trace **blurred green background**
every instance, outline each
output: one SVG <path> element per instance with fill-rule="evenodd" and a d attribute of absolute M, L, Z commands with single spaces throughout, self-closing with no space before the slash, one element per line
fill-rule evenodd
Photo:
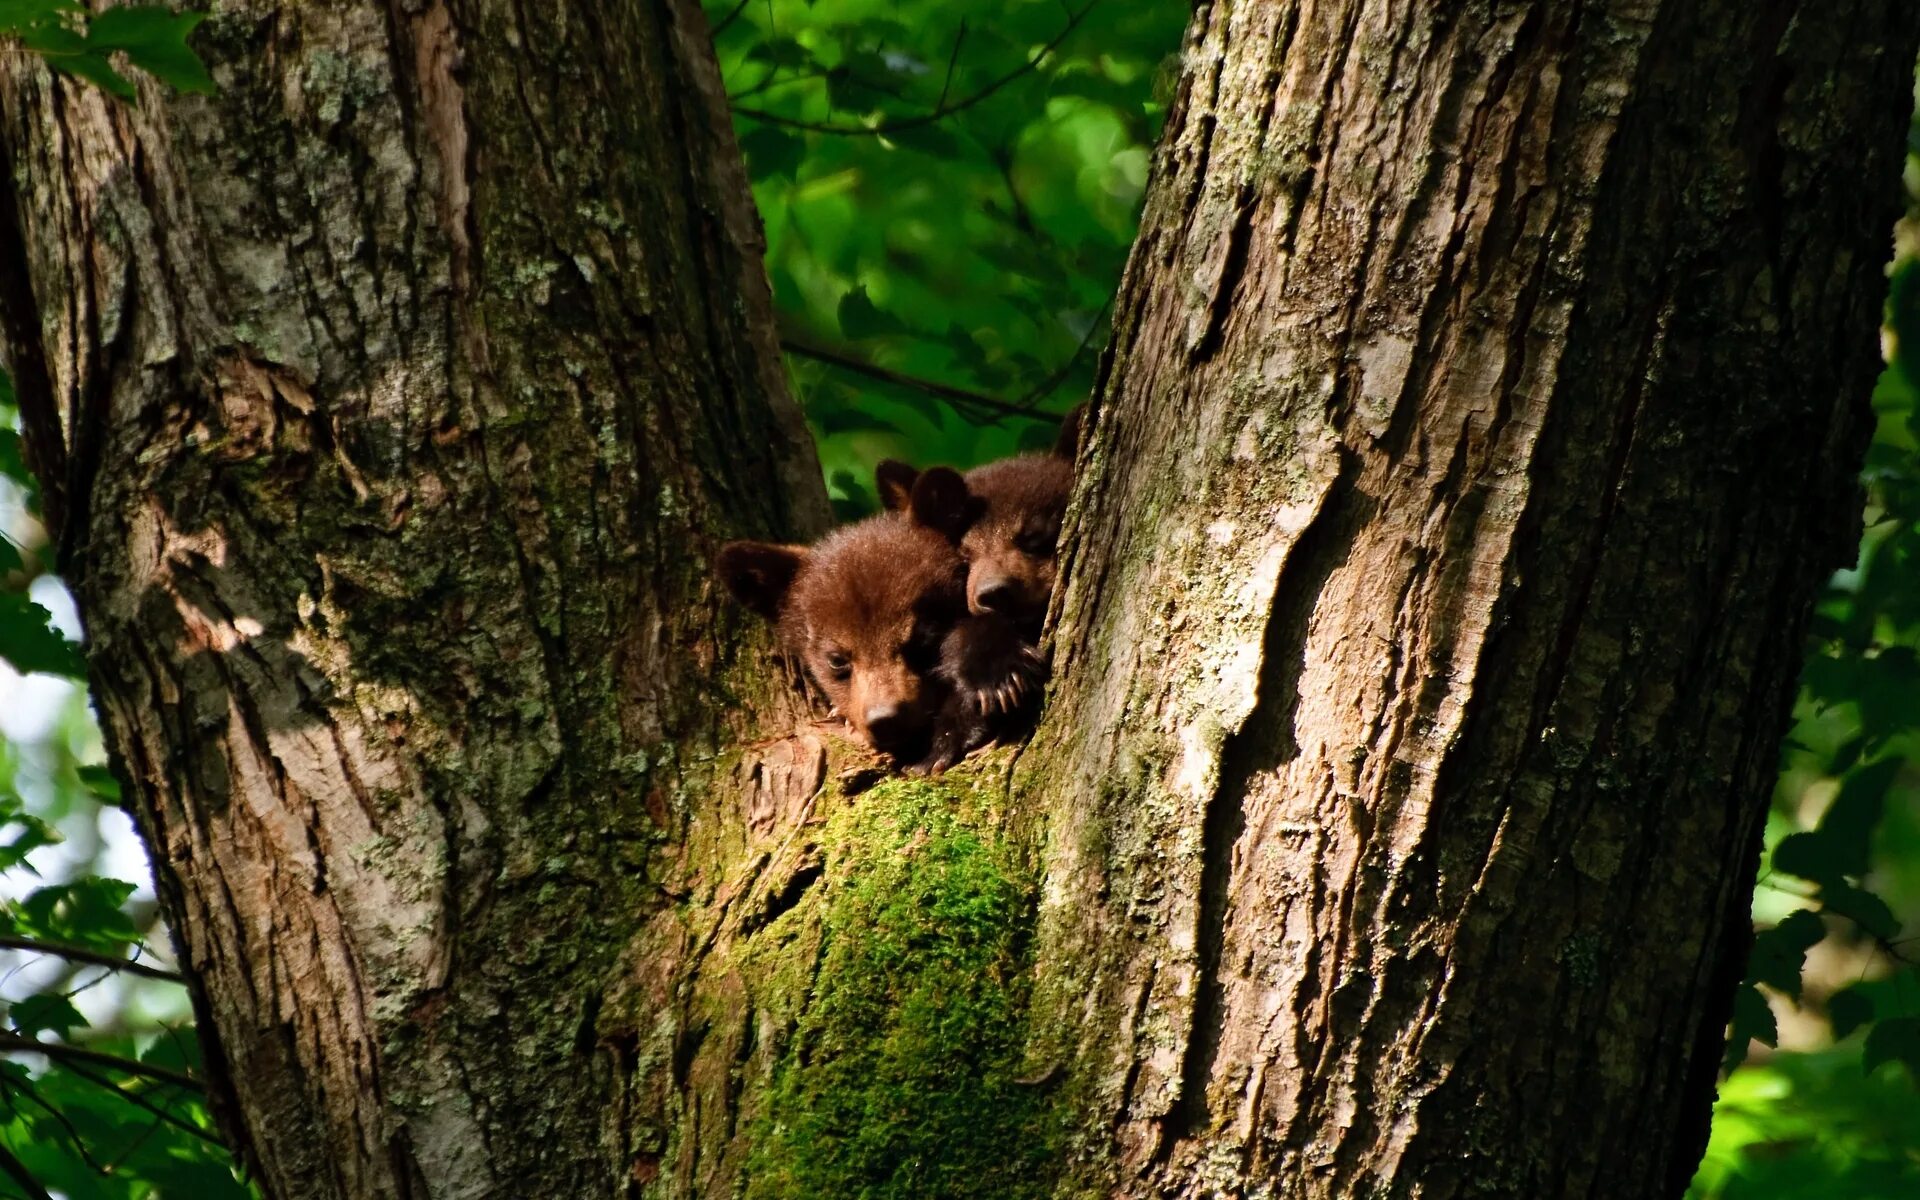
<path fill-rule="evenodd" d="M 844 517 L 870 510 L 872 466 L 881 457 L 967 465 L 1049 442 L 1057 416 L 1087 395 L 1134 224 L 1188 9 L 1176 0 L 710 0 L 708 9 L 770 245 L 768 263 L 793 383 L 816 432 L 834 503 Z M 1767 859 L 1753 905 L 1758 936 L 1707 1155 L 1690 1194 L 1696 1198 L 1920 1198 L 1920 938 L 1920 780 L 1920 222 L 1910 217 L 1896 239 L 1885 340 L 1890 363 L 1873 397 L 1879 427 L 1865 471 L 1868 505 L 1859 567 L 1834 576 L 1823 599 L 1767 834 Z M 0 696 L 0 947 L 0 991 L 10 1039 L 26 1037 L 114 1056 L 86 1061 L 31 1052 L 0 1055 L 0 1196 L 30 1196 L 20 1171 L 64 1197 L 241 1196 L 193 1090 L 165 1073 L 195 1068 L 190 1013 L 181 987 L 35 949 L 49 943 L 166 966 L 145 859 L 117 802 L 77 671 L 73 607 L 40 558 L 45 540 L 19 458 L 11 398 L 0 381 L 0 660 Z M 113 45 L 176 86 L 203 86 L 169 49 L 185 31 L 172 26 L 147 43 Z M 52 62 L 98 81 L 102 62 L 58 43 Z M 1920 125 L 1915 126 L 1905 187 L 1920 198 Z M 0 13 L 0 38 L 23 27 Z"/>

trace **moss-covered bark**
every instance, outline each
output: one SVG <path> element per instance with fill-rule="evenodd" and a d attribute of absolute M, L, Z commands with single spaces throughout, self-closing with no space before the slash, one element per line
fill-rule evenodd
<path fill-rule="evenodd" d="M 1096 402 L 1056 612 L 1056 687 L 1019 788 L 1046 845 L 1037 1029 L 1083 1089 L 1071 1194 L 1206 1197 L 1678 1196 L 1703 1144 L 1716 1054 L 1743 952 L 1759 832 L 1815 584 L 1857 544 L 1859 466 L 1920 10 L 1902 1 L 1458 4 L 1221 1 L 1198 9 Z"/>

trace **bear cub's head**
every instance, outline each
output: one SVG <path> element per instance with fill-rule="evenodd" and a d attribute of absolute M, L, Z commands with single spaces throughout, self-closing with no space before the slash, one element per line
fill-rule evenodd
<path fill-rule="evenodd" d="M 1058 538 L 1072 486 L 1082 408 L 1076 408 L 1065 418 L 1051 453 L 1022 455 L 989 463 L 965 472 L 966 524 L 959 548 L 967 563 L 967 601 L 971 612 L 1004 616 L 1037 634 L 1055 580 Z M 883 504 L 892 511 L 904 511 L 924 475 L 905 463 L 886 459 L 876 470 L 876 484 Z"/>
<path fill-rule="evenodd" d="M 799 659 L 836 711 L 868 745 L 898 760 L 913 762 L 926 754 L 935 719 L 948 697 L 949 685 L 936 673 L 944 637 L 967 612 L 966 564 L 955 548 L 971 509 L 965 485 L 956 471 L 939 467 L 919 475 L 901 508 L 838 529 L 810 546 L 735 541 L 722 547 L 717 564 L 722 581 L 742 604 L 774 623 L 784 649 Z"/>

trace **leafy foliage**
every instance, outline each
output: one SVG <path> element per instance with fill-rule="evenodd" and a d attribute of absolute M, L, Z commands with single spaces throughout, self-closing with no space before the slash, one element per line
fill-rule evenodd
<path fill-rule="evenodd" d="M 1162 116 L 1165 85 L 1188 11 L 1184 3 L 1110 0 L 709 0 L 709 13 L 769 244 L 767 263 L 796 389 L 815 430 L 836 508 L 846 517 L 870 510 L 872 467 L 885 456 L 963 466 L 1048 443 L 1059 414 L 1086 396 L 1106 333 L 1108 305 L 1132 241 L 1151 147 Z"/>
<path fill-rule="evenodd" d="M 836 507 L 846 517 L 872 508 L 872 465 L 883 456 L 967 465 L 1046 441 L 1055 417 L 1089 391 L 1188 10 L 1172 0 L 707 0 L 769 246 L 768 267 L 796 389 L 814 428 Z M 1874 398 L 1880 425 L 1864 471 L 1870 500 L 1860 562 L 1826 589 L 1772 820 L 1749 978 L 1736 997 L 1728 1062 L 1742 1063 L 1752 1046 L 1809 1045 L 1809 1015 L 1838 1049 L 1772 1049 L 1730 1074 L 1693 1195 L 1700 1200 L 1920 1195 L 1920 1118 L 1909 1075 L 1920 1075 L 1920 981 L 1902 935 L 1920 906 L 1920 370 L 1920 226 L 1891 282 L 1887 322 L 1894 354 Z M 1042 1097 L 1017 1078 L 1010 1028 L 1021 1010 L 1019 932 L 1000 921 L 1029 883 L 967 824 L 905 796 L 848 854 L 874 856 L 827 923 L 846 989 L 820 999 L 779 1082 L 794 1120 L 759 1153 L 757 1189 L 796 1185 L 821 1195 L 959 1194 L 1049 1146 Z M 120 1069 L 42 1054 L 0 1059 L 0 1190 L 20 1172 L 62 1197 L 243 1196 L 197 1094 L 167 1076 L 199 1069 L 176 985 L 45 952 L 7 983 L 5 1037 L 117 1055 Z M 153 921 L 130 885 L 81 869 L 35 881 L 75 819 L 119 800 L 79 705 L 55 736 L 36 746 L 0 742 L 0 938 L 113 960 L 140 953 Z M 201 15 L 136 4 L 93 14 L 71 0 L 0 0 L 0 37 L 132 103 L 131 67 L 183 92 L 213 87 L 187 41 Z M 0 657 L 19 671 L 79 677 L 82 658 L 27 589 L 50 568 L 30 521 L 0 532 Z M 0 495 L 33 507 L 10 383 L 0 370 Z M 868 1115 L 899 1104 L 927 1105 L 924 1120 L 883 1137 Z"/>
<path fill-rule="evenodd" d="M 1920 1143 L 1920 1105 L 1914 1104 L 1910 1084 L 1883 1074 L 1862 1078 L 1856 1056 L 1842 1049 L 1775 1056 L 1767 1064 L 1746 1066 L 1724 1083 L 1707 1151 L 1689 1194 L 1695 1200 L 1904 1200 L 1920 1193 L 1920 1164 L 1913 1152 Z"/>

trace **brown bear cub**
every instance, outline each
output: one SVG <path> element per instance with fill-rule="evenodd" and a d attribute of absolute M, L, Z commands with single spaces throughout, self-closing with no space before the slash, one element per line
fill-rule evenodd
<path fill-rule="evenodd" d="M 955 691 L 951 737 L 971 748 L 988 740 L 1018 736 L 1031 721 L 1047 671 L 1037 644 L 1055 576 L 1057 543 L 1071 486 L 1082 409 L 1068 413 L 1051 453 L 1022 455 L 980 466 L 964 474 L 965 505 L 959 549 L 967 565 L 967 602 L 974 619 L 956 625 L 942 645 L 939 673 Z M 895 512 L 908 507 L 926 475 L 903 463 L 887 459 L 876 469 L 876 486 L 885 506 Z"/>
<path fill-rule="evenodd" d="M 959 473 L 942 467 L 919 475 L 900 508 L 838 529 L 811 546 L 732 541 L 722 548 L 717 564 L 720 576 L 740 603 L 774 623 L 783 648 L 797 658 L 859 739 L 912 770 L 941 770 L 973 748 L 966 740 L 982 736 L 956 717 L 954 688 L 939 668 L 947 640 L 957 626 L 968 621 L 965 564 L 957 549 L 970 504 Z"/>
<path fill-rule="evenodd" d="M 1013 619 L 1036 640 L 1054 582 L 1058 538 L 1072 484 L 1082 408 L 1077 407 L 1065 417 L 1051 453 L 1022 455 L 992 462 L 966 472 L 963 477 L 969 497 L 969 512 L 960 549 L 968 564 L 968 605 L 974 613 L 996 613 Z M 897 512 L 906 506 L 920 473 L 907 464 L 886 459 L 876 469 L 876 486 L 884 507 Z"/>

